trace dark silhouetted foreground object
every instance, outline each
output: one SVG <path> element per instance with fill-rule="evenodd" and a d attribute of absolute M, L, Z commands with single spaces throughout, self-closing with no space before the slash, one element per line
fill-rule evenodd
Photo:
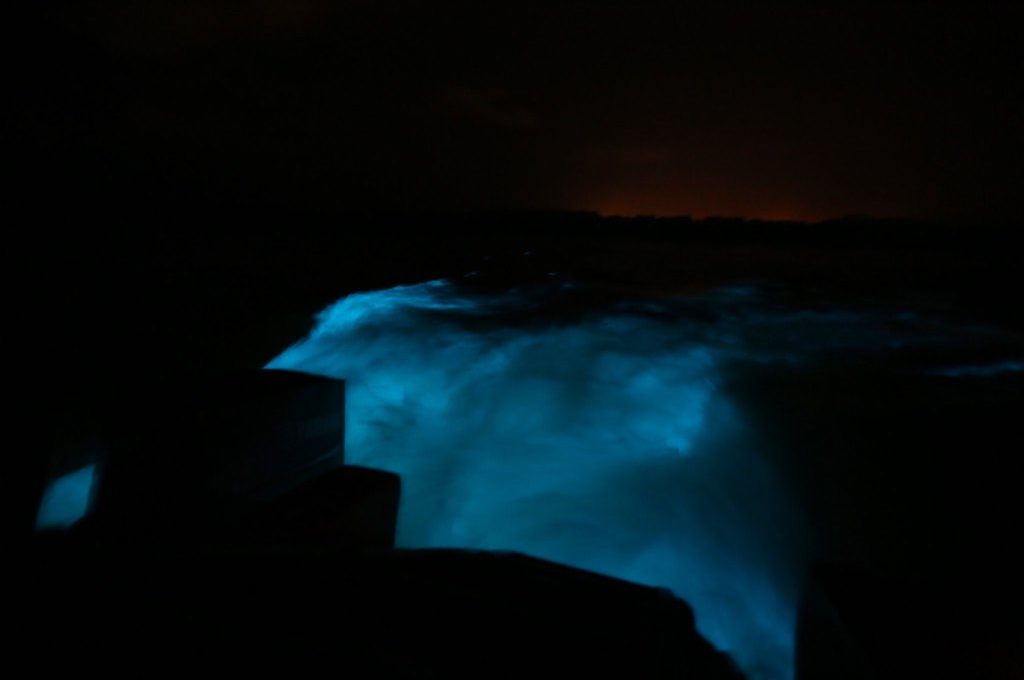
<path fill-rule="evenodd" d="M 98 551 L 49 545 L 24 579 L 17 612 L 24 621 L 17 631 L 16 648 L 46 662 L 53 671 L 152 669 L 187 672 L 231 669 L 232 673 L 279 670 L 292 676 L 326 672 L 339 677 L 579 677 L 593 673 L 596 677 L 724 679 L 740 677 L 727 657 L 714 650 L 695 630 L 691 608 L 667 592 L 513 554 L 454 551 L 180 551 Z"/>
<path fill-rule="evenodd" d="M 217 532 L 220 525 L 233 523 L 253 506 L 344 463 L 344 382 L 285 371 L 248 371 L 177 383 L 148 384 L 127 389 L 102 418 L 102 438 L 107 447 L 96 494 L 94 520 L 106 530 L 140 538 L 171 532 Z"/>
<path fill-rule="evenodd" d="M 255 546 L 393 547 L 400 495 L 399 476 L 386 472 L 344 465 L 344 382 L 290 371 L 263 370 L 210 376 L 204 379 L 171 383 L 164 381 L 128 388 L 101 416 L 97 435 L 65 456 L 62 466 L 78 468 L 51 482 L 52 496 L 43 502 L 87 505 L 87 497 L 94 497 L 95 510 L 78 526 L 77 539 L 111 545 L 138 543 L 211 544 Z"/>
<path fill-rule="evenodd" d="M 20 623 L 12 645 L 30 663 L 46 658 L 49 672 L 73 674 L 87 670 L 260 673 L 275 670 L 291 676 L 327 672 L 345 677 L 513 677 L 605 675 L 634 678 L 730 679 L 740 677 L 732 662 L 697 633 L 691 608 L 671 593 L 520 555 L 449 550 L 394 551 L 401 480 L 388 472 L 343 465 L 344 383 L 292 373 L 266 372 L 221 377 L 201 384 L 162 385 L 132 392 L 105 419 L 100 444 L 78 453 L 73 474 L 99 477 L 95 512 L 63 531 L 41 531 L 28 546 L 9 611 Z"/>
<path fill-rule="evenodd" d="M 956 595 L 917 588 L 856 569 L 834 565 L 820 565 L 812 569 L 805 584 L 797 631 L 797 680 L 883 680 L 901 678 L 969 678 L 981 680 L 1014 680 L 1024 677 L 1024 634 L 1019 623 L 1019 612 L 1011 611 L 1008 603 L 995 602 L 985 608 L 959 600 Z"/>
<path fill-rule="evenodd" d="M 396 474 L 354 466 L 343 466 L 329 471 L 256 507 L 228 528 L 222 540 L 253 545 L 322 547 L 326 548 L 355 547 L 384 549 L 394 547 L 395 533 L 400 496 L 400 479 Z"/>

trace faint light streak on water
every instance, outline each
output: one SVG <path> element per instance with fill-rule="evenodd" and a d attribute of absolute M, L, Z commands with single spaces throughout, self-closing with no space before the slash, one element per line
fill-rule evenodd
<path fill-rule="evenodd" d="M 1005 361 L 986 364 L 957 366 L 931 370 L 927 373 L 948 377 L 990 377 L 1005 374 L 1018 373 L 1024 371 L 1024 361 Z"/>

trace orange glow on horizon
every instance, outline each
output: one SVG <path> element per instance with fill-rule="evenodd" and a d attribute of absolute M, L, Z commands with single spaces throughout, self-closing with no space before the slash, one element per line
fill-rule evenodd
<path fill-rule="evenodd" d="M 594 211 L 604 217 L 623 217 L 652 216 L 665 218 L 686 216 L 695 219 L 703 219 L 715 217 L 773 221 L 800 221 L 813 222 L 843 216 L 839 214 L 831 215 L 791 205 L 781 204 L 769 206 L 745 205 L 738 201 L 730 208 L 723 208 L 731 203 L 727 200 L 687 201 L 685 197 L 680 196 L 675 200 L 647 200 L 647 197 L 607 197 L 591 202 L 582 202 L 581 209 Z"/>

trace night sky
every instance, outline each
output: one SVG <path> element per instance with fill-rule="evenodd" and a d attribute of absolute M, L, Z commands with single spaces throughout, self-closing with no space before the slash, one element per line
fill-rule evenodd
<path fill-rule="evenodd" d="M 708 3 L 705 7 L 653 2 L 366 2 L 185 0 L 178 2 L 48 3 L 24 21 L 13 135 L 26 152 L 25 173 L 45 178 L 56 191 L 83 186 L 113 194 L 153 193 L 328 210 L 387 210 L 570 209 L 622 215 L 641 214 L 816 219 L 852 215 L 951 219 L 1016 217 L 1022 180 L 1022 88 L 1021 11 L 1009 3 L 866 3 L 759 5 Z"/>

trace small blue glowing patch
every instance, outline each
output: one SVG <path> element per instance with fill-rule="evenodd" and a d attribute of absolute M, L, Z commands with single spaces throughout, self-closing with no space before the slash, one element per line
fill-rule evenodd
<path fill-rule="evenodd" d="M 36 530 L 64 529 L 69 528 L 87 515 L 90 509 L 93 487 L 96 480 L 96 464 L 91 464 L 53 480 L 44 491 L 36 521 Z"/>

